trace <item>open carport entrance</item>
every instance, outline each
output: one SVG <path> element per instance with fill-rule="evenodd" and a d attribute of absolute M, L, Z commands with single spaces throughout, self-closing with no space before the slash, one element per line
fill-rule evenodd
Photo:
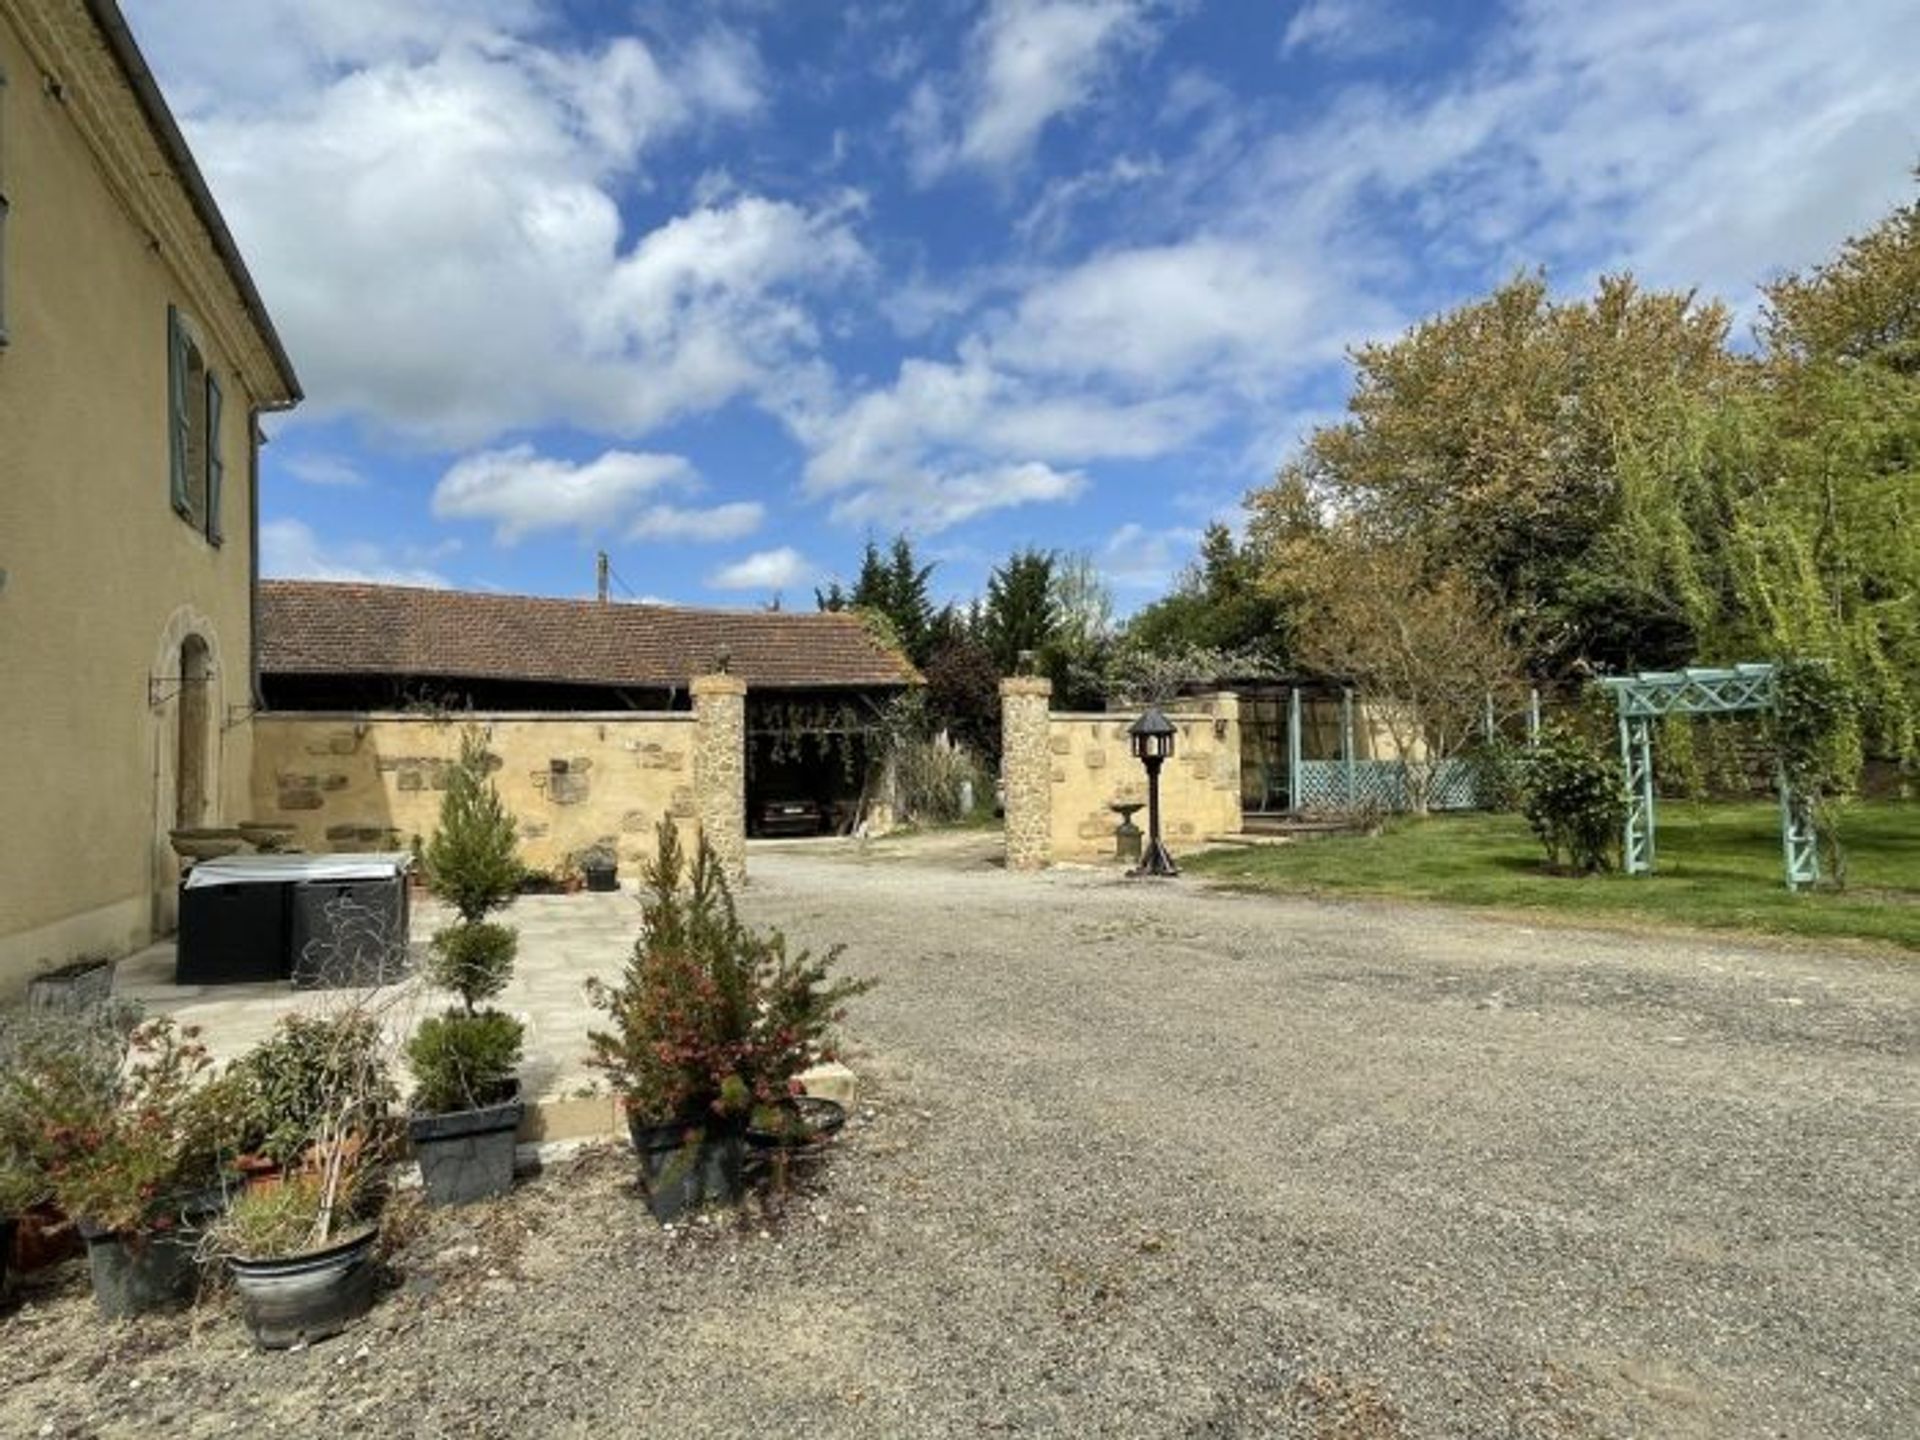
<path fill-rule="evenodd" d="M 802 694 L 756 695 L 750 691 L 747 703 L 746 772 L 747 835 L 758 838 L 851 834 L 885 785 L 886 732 L 884 703 L 868 695 Z"/>

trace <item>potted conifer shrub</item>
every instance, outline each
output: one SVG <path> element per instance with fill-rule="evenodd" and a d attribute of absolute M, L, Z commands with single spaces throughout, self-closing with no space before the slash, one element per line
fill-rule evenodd
<path fill-rule="evenodd" d="M 459 1006 L 423 1022 L 406 1047 L 415 1085 L 408 1131 L 431 1204 L 459 1204 L 506 1193 L 511 1187 L 515 1136 L 523 1113 L 517 1076 L 524 1030 L 516 1018 L 482 1004 L 502 993 L 511 975 L 518 937 L 512 928 L 486 919 L 512 902 L 524 872 L 516 852 L 515 826 L 489 776 L 490 759 L 478 731 L 463 736 L 461 759 L 449 772 L 438 827 L 426 855 L 434 891 L 457 911 L 458 919 L 434 935 L 425 969 L 429 982 L 459 996 Z"/>
<path fill-rule="evenodd" d="M 802 1070 L 830 1052 L 831 1030 L 845 1000 L 870 988 L 872 981 L 828 980 L 839 946 L 817 960 L 806 951 L 790 956 L 780 932 L 755 933 L 740 921 L 721 866 L 704 838 L 689 868 L 671 819 L 660 824 L 656 857 L 646 866 L 643 930 L 616 988 L 593 982 L 589 995 L 611 1024 L 589 1034 L 590 1064 L 605 1073 L 624 1103 L 651 1210 L 663 1222 L 705 1203 L 736 1203 L 744 1193 L 747 1134 L 756 1125 L 777 1125 Z"/>

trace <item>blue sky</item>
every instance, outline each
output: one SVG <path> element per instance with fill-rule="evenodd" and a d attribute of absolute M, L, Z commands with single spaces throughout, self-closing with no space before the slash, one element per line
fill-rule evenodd
<path fill-rule="evenodd" d="M 1024 543 L 1092 554 L 1125 613 L 1165 589 L 1208 519 L 1225 518 L 1346 395 L 1345 349 L 1537 265 L 1565 292 L 1609 269 L 1725 297 L 1748 322 L 1758 281 L 1810 262 L 1911 195 L 1920 141 L 1920 7 L 1909 0 L 1521 0 L 1503 5 L 1311 0 L 1299 5 L 1070 0 L 665 4 L 535 0 L 129 0 L 126 8 L 303 375 L 306 405 L 272 425 L 263 464 L 263 552 L 268 573 L 586 594 L 603 547 L 629 594 L 701 604 L 811 603 L 813 585 L 854 567 L 863 538 L 911 532 L 947 598 L 974 594 L 993 562 Z"/>

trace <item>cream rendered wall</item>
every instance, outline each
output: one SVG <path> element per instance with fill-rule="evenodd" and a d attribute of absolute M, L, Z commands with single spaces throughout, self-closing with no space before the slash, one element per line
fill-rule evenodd
<path fill-rule="evenodd" d="M 615 847 L 624 879 L 655 853 L 655 830 L 663 815 L 673 815 L 688 847 L 699 841 L 694 755 L 698 721 L 686 712 L 658 713 L 463 715 L 456 719 L 396 714 L 288 714 L 261 714 L 254 723 L 253 815 L 298 826 L 298 848 L 314 852 L 350 848 L 406 847 L 413 835 L 428 839 L 437 827 L 446 765 L 458 757 L 463 728 L 475 724 L 500 764 L 493 777 L 504 804 L 519 824 L 522 859 L 531 867 L 553 869 L 572 853 L 602 842 Z"/>
<path fill-rule="evenodd" d="M 1146 801 L 1145 771 L 1132 755 L 1127 731 L 1138 712 L 1055 713 L 1048 718 L 1048 743 L 1051 761 L 1051 859 L 1056 862 L 1112 859 L 1118 817 L 1109 807 L 1112 802 Z M 1174 756 L 1161 769 L 1162 836 L 1177 855 L 1181 844 L 1214 835 L 1239 833 L 1242 821 L 1240 786 L 1241 744 L 1238 701 L 1234 695 L 1224 694 L 1187 702 L 1191 707 L 1166 716 L 1177 728 Z M 1144 810 L 1134 818 L 1144 832 L 1148 822 Z"/>
<path fill-rule="evenodd" d="M 0 998 L 41 965 L 96 951 L 123 952 L 171 922 L 176 865 L 165 837 L 171 823 L 175 700 L 149 705 L 149 677 L 177 674 L 179 640 L 191 630 L 214 652 L 208 748 L 209 823 L 241 817 L 246 808 L 249 768 L 250 411 L 256 401 L 205 325 L 202 345 L 223 386 L 224 547 L 216 548 L 172 511 L 169 494 L 167 304 L 191 313 L 179 275 L 115 196 L 63 100 L 48 92 L 20 35 L 0 10 L 0 68 L 5 74 L 0 160 L 11 205 L 3 265 L 8 344 L 0 349 L 0 729 L 0 915 Z"/>

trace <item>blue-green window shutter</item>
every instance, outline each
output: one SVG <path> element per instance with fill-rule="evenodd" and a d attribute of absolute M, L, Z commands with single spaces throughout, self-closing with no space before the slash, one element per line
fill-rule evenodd
<path fill-rule="evenodd" d="M 207 502 L 206 532 L 210 541 L 218 546 L 222 541 L 221 502 L 223 471 L 220 444 L 221 433 L 222 393 L 216 376 L 209 370 L 206 379 L 206 492 Z"/>
<path fill-rule="evenodd" d="M 188 361 L 186 336 L 177 309 L 169 304 L 168 311 L 169 443 L 171 500 L 174 509 L 183 516 L 192 516 L 187 469 L 187 447 L 189 420 L 187 390 Z"/>

